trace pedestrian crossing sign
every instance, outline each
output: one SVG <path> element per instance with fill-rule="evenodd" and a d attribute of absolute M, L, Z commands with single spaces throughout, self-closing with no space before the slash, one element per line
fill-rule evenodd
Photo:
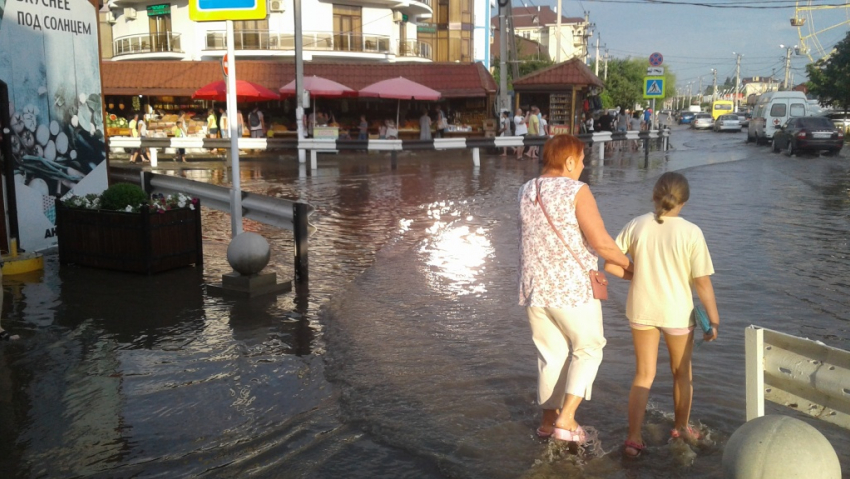
<path fill-rule="evenodd" d="M 264 0 L 189 0 L 189 19 L 197 22 L 208 21 L 239 20 L 264 20 L 267 16 L 267 2 Z"/>
<path fill-rule="evenodd" d="M 644 77 L 644 91 L 643 98 L 654 99 L 663 99 L 665 95 L 665 77 Z"/>

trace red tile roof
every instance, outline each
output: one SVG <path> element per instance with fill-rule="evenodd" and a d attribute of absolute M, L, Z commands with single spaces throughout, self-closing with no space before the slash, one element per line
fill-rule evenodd
<path fill-rule="evenodd" d="M 522 7 L 512 6 L 513 16 L 514 28 L 529 28 L 548 25 L 557 25 L 557 14 L 548 6 L 534 7 Z M 568 24 L 583 23 L 586 19 L 579 17 L 566 17 L 562 16 L 561 24 Z M 491 18 L 491 25 L 499 26 L 499 16 Z M 537 23 L 533 22 L 537 17 Z"/>
<path fill-rule="evenodd" d="M 485 97 L 489 94 L 495 94 L 497 87 L 493 78 L 481 63 L 358 63 L 304 62 L 305 75 L 317 75 L 340 83 L 356 90 L 381 80 L 401 76 L 422 84 L 440 92 L 444 98 Z M 219 61 L 107 61 L 102 63 L 103 90 L 106 95 L 150 95 L 191 96 L 194 91 L 207 84 L 223 79 Z M 295 78 L 294 64 L 275 61 L 246 60 L 237 62 L 236 69 L 238 79 L 252 81 L 275 91 Z"/>
<path fill-rule="evenodd" d="M 557 64 L 545 69 L 537 71 L 513 81 L 514 90 L 519 91 L 533 91 L 545 89 L 555 89 L 572 85 L 604 87 L 604 83 L 578 58 L 574 58 L 565 62 Z"/>

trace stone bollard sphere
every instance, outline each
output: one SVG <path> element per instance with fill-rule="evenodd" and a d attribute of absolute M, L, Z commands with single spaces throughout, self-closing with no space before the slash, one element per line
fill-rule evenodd
<path fill-rule="evenodd" d="M 736 430 L 726 444 L 722 459 L 722 467 L 725 479 L 785 479 L 796 478 L 841 479 L 841 467 L 835 450 L 825 437 L 814 427 L 801 420 L 787 416 L 777 415 L 768 415 L 749 421 Z"/>
<path fill-rule="evenodd" d="M 270 257 L 270 247 L 266 239 L 258 234 L 250 232 L 243 232 L 232 239 L 227 249 L 227 260 L 234 270 L 242 275 L 249 276 L 258 273 L 268 264 Z"/>

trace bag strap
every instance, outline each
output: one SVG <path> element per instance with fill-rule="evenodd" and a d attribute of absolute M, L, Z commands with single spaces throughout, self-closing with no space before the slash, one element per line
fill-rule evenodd
<path fill-rule="evenodd" d="M 583 270 L 587 270 L 582 262 L 570 247 L 554 224 L 547 212 L 542 200 L 540 187 L 539 178 L 535 182 L 536 184 L 537 194 L 535 202 L 539 205 L 543 213 L 553 230 L 556 234 L 560 240 L 567 249 L 578 263 Z"/>

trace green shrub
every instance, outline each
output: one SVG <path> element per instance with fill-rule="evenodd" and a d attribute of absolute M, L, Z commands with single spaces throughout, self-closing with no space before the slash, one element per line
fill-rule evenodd
<path fill-rule="evenodd" d="M 110 186 L 102 193 L 100 203 L 102 209 L 108 210 L 125 211 L 128 206 L 135 210 L 140 204 L 148 202 L 148 196 L 142 188 L 136 185 L 127 183 L 118 183 Z"/>

